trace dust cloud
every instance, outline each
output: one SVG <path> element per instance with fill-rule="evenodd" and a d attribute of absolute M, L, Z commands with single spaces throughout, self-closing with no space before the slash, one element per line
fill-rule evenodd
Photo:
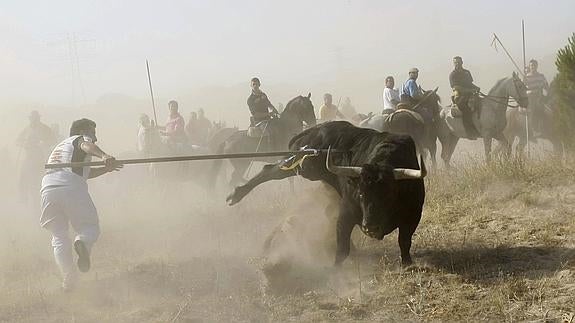
<path fill-rule="evenodd" d="M 99 213 L 102 233 L 93 250 L 91 272 L 82 275 L 77 289 L 69 294 L 60 290 L 60 275 L 54 260 L 49 233 L 39 227 L 39 178 L 31 182 L 28 199 L 23 199 L 19 189 L 24 153 L 15 140 L 27 124 L 30 111 L 38 110 L 44 123 L 59 128 L 59 138 L 65 138 L 73 119 L 91 118 L 97 123 L 98 143 L 106 152 L 119 158 L 136 157 L 139 114 L 153 115 L 145 66 L 146 59 L 150 59 L 158 124 L 164 124 L 168 114 L 167 102 L 175 98 L 186 121 L 190 113 L 204 108 L 208 119 L 245 129 L 249 123 L 249 80 L 256 75 L 262 79 L 262 88 L 275 106 L 310 92 L 317 113 L 324 93 L 332 93 L 335 105 L 349 96 L 358 113 L 381 112 L 385 76 L 392 75 L 398 88 L 407 78 L 407 69 L 418 66 L 423 89 L 439 88 L 444 104 L 449 101 L 448 77 L 453 56 L 460 55 L 480 87 L 486 92 L 498 79 L 510 76 L 514 68 L 502 52 L 491 47 L 492 33 L 497 32 L 514 56 L 521 52 L 519 20 L 527 21 L 527 58 L 540 59 L 540 69 L 550 81 L 555 74 L 554 57 L 573 29 L 574 1 L 521 5 L 498 1 L 481 1 L 467 4 L 423 1 L 410 3 L 339 1 L 242 2 L 224 1 L 207 5 L 202 2 L 170 1 L 168 6 L 133 0 L 121 1 L 46 3 L 37 1 L 33 13 L 24 2 L 4 3 L 0 12 L 0 70 L 4 71 L 0 81 L 0 211 L 0 321 L 47 322 L 205 322 L 363 319 L 367 316 L 362 299 L 371 283 L 372 291 L 381 285 L 372 272 L 385 265 L 384 277 L 404 285 L 385 285 L 409 291 L 422 289 L 420 271 L 411 281 L 408 274 L 398 273 L 397 245 L 393 235 L 382 242 L 371 241 L 372 257 L 361 257 L 365 238 L 354 231 L 354 245 L 361 251 L 352 253 L 339 272 L 333 269 L 337 194 L 324 185 L 296 179 L 294 192 L 286 181 L 262 184 L 234 208 L 224 205 L 229 190 L 229 165 L 217 181 L 215 191 L 205 190 L 209 162 L 172 164 L 163 169 L 177 176 L 155 177 L 147 165 L 127 166 L 121 171 L 89 181 L 89 187 Z M 455 166 L 471 164 L 483 159 L 483 143 L 462 140 L 454 153 Z M 542 158 L 552 150 L 548 142 L 531 146 L 533 157 Z M 394 304 L 396 295 L 387 295 L 383 305 Z M 553 33 L 541 23 L 553 19 Z M 421 318 L 407 312 L 398 320 Z M 262 165 L 253 163 L 252 176 Z M 409 311 L 403 302 L 396 307 Z"/>
<path fill-rule="evenodd" d="M 146 165 L 131 165 L 121 171 L 88 181 L 90 190 L 99 213 L 102 234 L 93 249 L 91 272 L 82 275 L 75 291 L 65 293 L 60 288 L 60 275 L 53 258 L 49 232 L 39 227 L 39 196 L 32 197 L 27 203 L 20 201 L 18 191 L 18 172 L 6 167 L 2 169 L 1 202 L 4 223 L 0 240 L 0 321 L 70 321 L 150 321 L 191 320 L 204 321 L 269 320 L 274 307 L 268 301 L 278 295 L 301 295 L 326 285 L 344 295 L 356 291 L 341 282 L 355 282 L 344 275 L 333 281 L 335 217 L 337 213 L 337 194 L 322 184 L 296 179 L 294 193 L 287 182 L 269 183 L 257 189 L 239 205 L 230 208 L 223 203 L 230 189 L 223 173 L 214 192 L 205 190 L 205 183 L 191 180 L 189 176 L 165 179 L 152 176 Z M 184 162 L 167 165 L 174 171 L 201 174 L 210 164 L 188 165 Z M 101 139 L 100 145 L 108 152 L 106 139 Z M 111 136 L 97 126 L 102 138 Z M 256 172 L 262 163 L 255 163 L 250 172 Z"/>

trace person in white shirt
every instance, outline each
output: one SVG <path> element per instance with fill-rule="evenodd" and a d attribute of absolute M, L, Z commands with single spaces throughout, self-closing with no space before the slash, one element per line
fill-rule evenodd
<path fill-rule="evenodd" d="M 48 159 L 48 164 L 52 164 L 89 161 L 93 155 L 104 160 L 105 166 L 93 168 L 87 167 L 75 167 L 48 169 L 42 179 L 41 198 L 41 210 L 40 225 L 51 232 L 53 250 L 56 262 L 62 273 L 62 287 L 66 292 L 73 288 L 77 279 L 77 273 L 73 264 L 72 244 L 78 256 L 77 265 L 79 270 L 86 273 L 90 268 L 90 250 L 100 234 L 98 215 L 96 209 L 88 191 L 87 180 L 121 168 L 115 158 L 105 153 L 95 144 L 97 140 L 95 131 L 96 125 L 94 121 L 87 119 L 81 119 L 73 122 L 70 131 L 70 137 L 59 143 L 53 150 Z M 69 236 L 69 224 L 77 234 L 73 245 Z"/>
<path fill-rule="evenodd" d="M 383 110 L 382 114 L 389 114 L 395 111 L 397 105 L 400 101 L 399 91 L 394 88 L 394 79 L 391 75 L 385 78 L 385 87 L 383 93 Z"/>

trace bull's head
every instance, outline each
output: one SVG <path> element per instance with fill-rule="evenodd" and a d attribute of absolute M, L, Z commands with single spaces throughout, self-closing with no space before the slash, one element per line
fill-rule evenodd
<path fill-rule="evenodd" d="M 422 179 L 428 174 L 422 157 L 420 157 L 421 169 L 393 168 L 379 165 L 367 164 L 361 167 L 353 166 L 338 166 L 330 164 L 330 149 L 328 149 L 326 160 L 326 166 L 327 170 L 336 175 L 354 178 L 358 178 L 358 189 L 357 196 L 363 214 L 362 225 L 362 231 L 373 238 L 382 239 L 384 234 L 383 230 L 386 224 L 381 222 L 389 219 L 394 209 L 394 204 L 397 200 L 398 189 L 396 181 L 403 180 L 418 180 Z"/>

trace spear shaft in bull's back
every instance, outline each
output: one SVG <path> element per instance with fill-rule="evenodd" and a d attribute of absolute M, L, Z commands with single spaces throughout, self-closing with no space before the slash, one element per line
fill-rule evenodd
<path fill-rule="evenodd" d="M 157 126 L 158 125 L 156 112 L 154 96 L 153 91 L 151 78 L 148 60 L 146 60 L 146 64 L 148 81 L 150 90 L 152 104 L 154 117 L 155 126 Z"/>

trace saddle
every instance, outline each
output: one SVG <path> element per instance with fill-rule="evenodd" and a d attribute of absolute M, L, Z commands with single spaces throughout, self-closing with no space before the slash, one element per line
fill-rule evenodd
<path fill-rule="evenodd" d="M 253 138 L 269 137 L 271 134 L 271 132 L 269 128 L 269 124 L 270 120 L 263 120 L 265 121 L 261 121 L 254 125 L 249 127 L 247 131 L 247 136 Z"/>
<path fill-rule="evenodd" d="M 470 110 L 471 115 L 475 117 L 475 116 L 479 117 L 481 109 L 481 99 L 478 94 L 474 94 L 469 98 L 468 103 L 468 107 L 469 105 L 471 112 Z M 453 95 L 452 98 L 452 104 L 450 112 L 452 117 L 457 118 L 461 118 L 463 114 L 463 113 L 456 104 L 455 95 Z"/>
<path fill-rule="evenodd" d="M 425 123 L 424 119 L 421 114 L 415 111 L 407 109 L 401 109 L 401 108 L 391 113 L 386 115 L 384 114 L 385 119 L 384 120 L 384 124 L 388 124 L 391 123 L 395 115 L 399 113 L 407 113 L 413 117 L 415 119 L 423 124 Z"/>

